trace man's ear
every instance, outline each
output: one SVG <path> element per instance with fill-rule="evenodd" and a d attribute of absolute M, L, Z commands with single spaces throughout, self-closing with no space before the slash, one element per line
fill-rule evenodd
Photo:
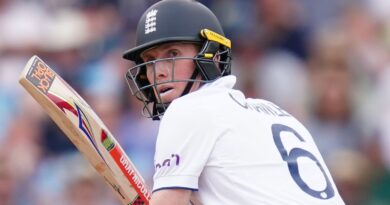
<path fill-rule="evenodd" d="M 221 75 L 221 71 L 218 65 L 214 65 L 216 61 L 214 59 L 216 55 L 215 55 L 219 49 L 219 45 L 217 42 L 213 41 L 206 41 L 201 51 L 197 56 L 195 62 L 201 74 L 203 79 L 208 80 L 213 80 L 217 78 Z"/>

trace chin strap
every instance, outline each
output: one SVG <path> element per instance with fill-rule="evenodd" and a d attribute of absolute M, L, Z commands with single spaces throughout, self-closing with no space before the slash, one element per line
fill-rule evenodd
<path fill-rule="evenodd" d="M 194 81 L 196 78 L 198 74 L 198 69 L 195 69 L 191 77 L 190 78 L 191 81 L 188 82 L 185 88 L 180 96 L 180 97 L 185 95 L 188 94 L 194 83 Z"/>
<path fill-rule="evenodd" d="M 169 103 L 154 103 L 153 106 L 153 115 L 152 120 L 160 120 L 160 115 L 165 112 L 166 108 L 167 109 L 169 105 Z"/>

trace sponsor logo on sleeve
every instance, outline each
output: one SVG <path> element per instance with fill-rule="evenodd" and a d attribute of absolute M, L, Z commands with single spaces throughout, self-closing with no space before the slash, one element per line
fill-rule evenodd
<path fill-rule="evenodd" d="M 155 168 L 156 170 L 163 167 L 178 166 L 179 166 L 180 162 L 180 156 L 177 154 L 171 154 L 171 157 L 164 160 L 163 161 L 162 163 L 157 163 L 155 164 Z"/>

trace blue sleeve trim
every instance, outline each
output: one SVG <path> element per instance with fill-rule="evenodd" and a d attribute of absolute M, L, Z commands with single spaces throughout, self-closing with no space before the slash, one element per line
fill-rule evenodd
<path fill-rule="evenodd" d="M 182 187 L 174 186 L 172 187 L 162 187 L 152 191 L 152 193 L 162 190 L 169 189 L 182 189 L 194 191 L 198 191 L 198 189 L 191 188 L 187 187 Z"/>

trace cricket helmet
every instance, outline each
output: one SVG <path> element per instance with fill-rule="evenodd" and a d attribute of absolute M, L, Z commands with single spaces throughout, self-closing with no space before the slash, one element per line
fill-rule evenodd
<path fill-rule="evenodd" d="M 198 54 L 191 58 L 195 65 L 195 71 L 188 83 L 183 95 L 188 93 L 197 75 L 200 74 L 202 83 L 206 83 L 231 73 L 230 69 L 231 65 L 231 41 L 225 37 L 223 30 L 216 16 L 205 5 L 193 0 L 164 0 L 156 3 L 147 9 L 141 17 L 138 24 L 136 34 L 136 44 L 134 48 L 128 50 L 123 54 L 123 58 L 134 61 L 136 65 L 128 70 L 126 77 L 133 95 L 144 102 L 144 115 L 156 119 L 164 113 L 169 103 L 159 103 L 159 96 L 153 92 L 153 87 L 158 86 L 149 83 L 146 77 L 146 66 L 149 62 L 153 64 L 162 59 L 146 62 L 144 63 L 140 55 L 143 51 L 165 43 L 176 42 L 187 42 L 199 45 L 200 49 Z M 164 59 L 171 60 L 174 68 L 174 61 L 181 60 L 178 58 Z M 176 82 L 172 78 L 170 82 Z M 149 110 L 149 105 L 153 106 Z"/>

